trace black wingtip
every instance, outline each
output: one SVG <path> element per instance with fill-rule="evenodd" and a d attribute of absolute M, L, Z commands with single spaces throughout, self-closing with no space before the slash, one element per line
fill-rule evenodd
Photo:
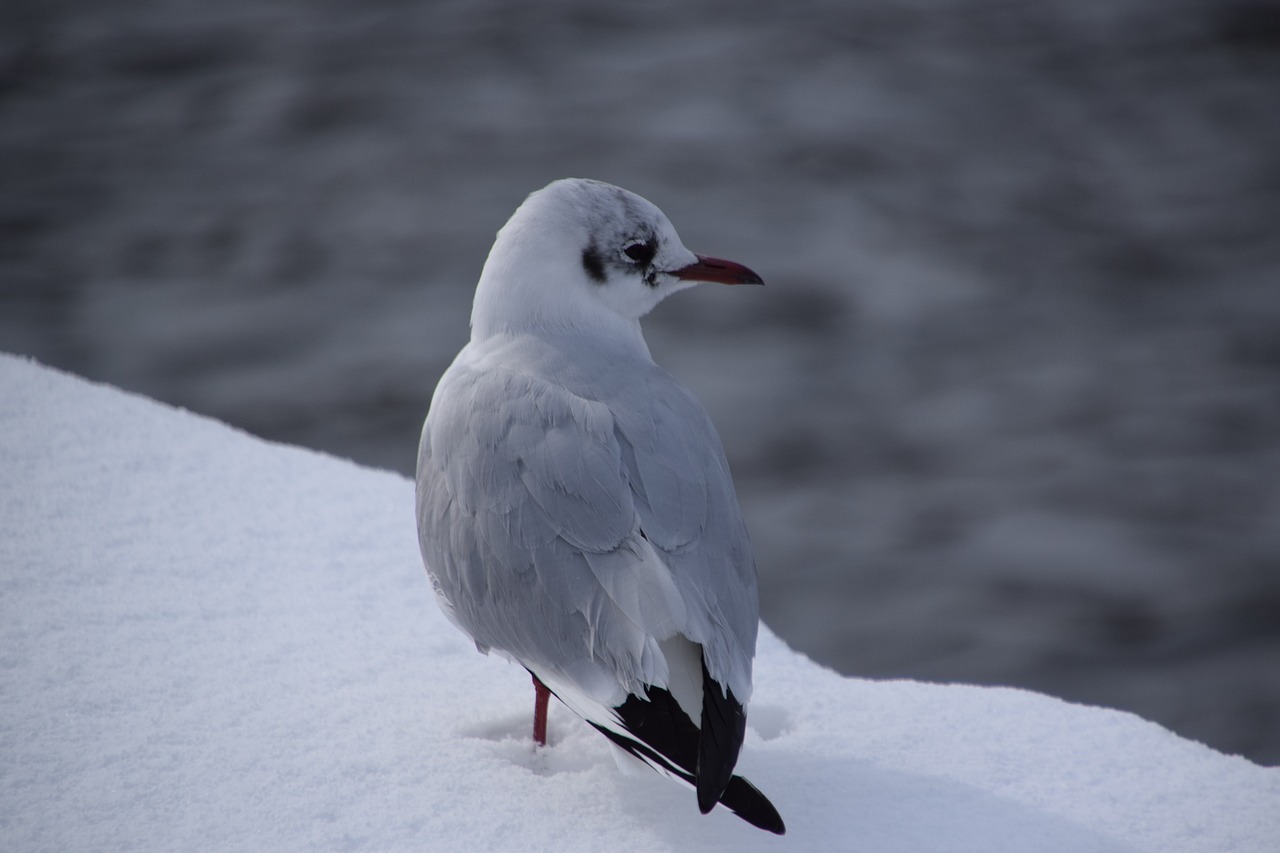
<path fill-rule="evenodd" d="M 778 811 L 764 795 L 743 777 L 733 776 L 726 788 L 720 802 L 741 818 L 756 827 L 783 836 L 786 831 L 785 824 Z"/>
<path fill-rule="evenodd" d="M 710 676 L 704 659 L 702 663 L 703 685 L 703 699 L 696 771 L 696 784 L 698 804 L 702 813 L 706 814 L 718 803 L 730 782 L 745 734 L 746 716 L 742 705 L 727 687 L 723 687 Z"/>
<path fill-rule="evenodd" d="M 701 732 L 666 689 L 649 686 L 647 700 L 633 695 L 614 709 L 630 737 L 594 722 L 590 724 L 621 748 L 653 766 L 681 779 L 696 789 L 699 810 L 706 815 L 718 802 L 753 826 L 780 835 L 786 833 L 783 820 L 771 802 L 744 778 L 732 775 L 745 730 L 745 712 L 732 694 L 709 677 L 704 666 L 704 699 Z"/>
<path fill-rule="evenodd" d="M 785 833 L 785 825 L 779 813 L 769 800 L 746 779 L 732 774 L 745 735 L 746 713 L 729 688 L 720 686 L 710 675 L 704 659 L 702 668 L 704 693 L 696 774 L 697 801 L 700 811 L 705 815 L 719 802 L 753 826 L 781 835 Z"/>

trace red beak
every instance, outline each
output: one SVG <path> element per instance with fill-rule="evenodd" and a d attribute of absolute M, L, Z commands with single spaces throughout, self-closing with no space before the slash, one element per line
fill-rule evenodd
<path fill-rule="evenodd" d="M 749 268 L 731 261 L 697 255 L 697 262 L 671 272 L 671 275 L 683 280 L 717 283 L 733 285 L 742 284 L 753 284 L 764 285 L 761 277 Z"/>

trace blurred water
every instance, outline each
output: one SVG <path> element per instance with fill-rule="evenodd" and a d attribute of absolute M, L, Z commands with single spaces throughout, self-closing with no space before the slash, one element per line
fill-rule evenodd
<path fill-rule="evenodd" d="M 770 285 L 747 293 L 707 288 L 665 303 L 645 325 L 655 356 L 698 391 L 722 431 L 757 547 L 765 619 L 793 645 L 846 673 L 1022 685 L 1077 700 L 1127 708 L 1225 750 L 1280 763 L 1280 6 L 1270 1 L 1161 0 L 729 3 L 327 2 L 64 1 L 0 6 L 0 347 L 221 418 L 260 434 L 408 472 L 433 383 L 465 338 L 470 292 L 494 233 L 527 192 L 566 174 L 603 178 L 642 193 L 666 210 L 691 248 L 749 263 Z"/>

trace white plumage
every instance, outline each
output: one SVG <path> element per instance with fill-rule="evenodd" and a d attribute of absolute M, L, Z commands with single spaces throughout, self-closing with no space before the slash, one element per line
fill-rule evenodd
<path fill-rule="evenodd" d="M 704 409 L 684 386 L 652 361 L 638 320 L 666 296 L 699 282 L 760 283 L 759 277 L 741 265 L 698 256 L 685 248 L 667 218 L 654 205 L 622 189 L 594 181 L 566 178 L 532 194 L 499 232 L 476 289 L 469 341 L 440 380 L 422 433 L 417 474 L 417 513 L 422 554 L 442 608 L 482 651 L 495 650 L 521 663 L 567 705 L 633 755 L 697 788 L 703 812 L 720 801 L 754 824 L 781 833 L 783 823 L 766 799 L 731 771 L 742 741 L 758 622 L 755 565 L 720 441 Z"/>

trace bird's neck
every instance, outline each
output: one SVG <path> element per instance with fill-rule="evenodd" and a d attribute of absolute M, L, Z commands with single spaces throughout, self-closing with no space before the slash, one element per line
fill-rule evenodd
<path fill-rule="evenodd" d="M 535 339 L 538 350 L 546 348 L 570 354 L 576 359 L 595 360 L 612 364 L 636 362 L 652 365 L 653 359 L 637 321 L 625 321 L 615 315 L 615 319 L 596 326 L 567 325 L 558 323 L 544 324 L 529 322 L 505 322 L 476 325 L 474 315 L 470 345 L 485 350 L 505 350 L 509 344 Z"/>

